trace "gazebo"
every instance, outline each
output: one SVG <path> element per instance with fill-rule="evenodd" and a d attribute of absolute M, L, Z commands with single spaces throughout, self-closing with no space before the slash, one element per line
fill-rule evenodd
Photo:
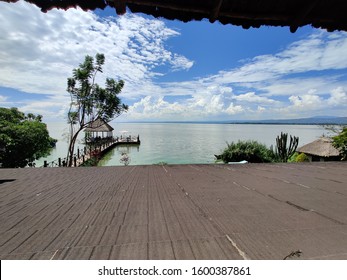
<path fill-rule="evenodd" d="M 306 154 L 308 157 L 310 162 L 311 161 L 332 161 L 341 160 L 341 156 L 339 151 L 332 145 L 332 139 L 327 137 L 322 137 L 297 149 L 297 152 Z"/>
<path fill-rule="evenodd" d="M 107 138 L 112 137 L 113 135 L 112 131 L 114 130 L 113 127 L 112 127 L 102 119 L 101 118 L 97 118 L 97 119 L 90 123 L 84 130 L 85 133 L 90 133 L 93 140 L 94 139 L 101 138 L 105 138 L 105 132 Z M 98 134 L 101 133 L 101 136 Z"/>

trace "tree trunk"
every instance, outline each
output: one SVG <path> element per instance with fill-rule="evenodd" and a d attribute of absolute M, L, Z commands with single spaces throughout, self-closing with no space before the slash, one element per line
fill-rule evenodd
<path fill-rule="evenodd" d="M 72 137 L 69 144 L 67 160 L 68 161 L 67 164 L 68 167 L 71 167 L 73 162 L 74 149 L 77 138 L 79 133 L 83 130 L 84 126 L 82 127 L 80 127 L 77 131 Z"/>

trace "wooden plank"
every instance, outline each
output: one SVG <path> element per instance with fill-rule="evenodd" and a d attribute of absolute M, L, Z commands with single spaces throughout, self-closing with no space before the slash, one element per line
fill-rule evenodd
<path fill-rule="evenodd" d="M 347 245 L 343 238 L 346 234 L 347 188 L 346 162 L 329 163 L 289 164 L 254 164 L 245 166 L 211 165 L 184 165 L 160 167 L 156 166 L 98 168 L 22 169 L 0 169 L 0 178 L 15 178 L 14 182 L 2 184 L 0 206 L 3 211 L 0 215 L 0 258 L 5 259 L 153 259 L 241 259 L 238 249 L 253 259 L 279 259 L 296 249 L 304 251 L 303 258 L 311 259 L 342 258 L 347 255 Z M 333 179 L 331 189 L 326 184 Z M 73 182 L 69 182 L 69 178 L 74 178 Z"/>
<path fill-rule="evenodd" d="M 150 260 L 171 260 L 175 259 L 174 250 L 173 252 L 172 243 L 169 241 L 165 241 L 167 242 L 150 242 L 148 248 L 148 255 Z"/>
<path fill-rule="evenodd" d="M 141 243 L 143 242 L 139 243 L 133 243 L 120 245 L 116 246 L 113 246 L 110 256 L 110 259 L 115 260 L 144 260 L 148 259 L 148 247 L 147 243 Z"/>

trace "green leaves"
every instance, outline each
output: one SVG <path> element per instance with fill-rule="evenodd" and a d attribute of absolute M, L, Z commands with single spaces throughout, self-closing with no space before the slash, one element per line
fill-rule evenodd
<path fill-rule="evenodd" d="M 244 160 L 254 163 L 267 162 L 272 162 L 276 161 L 276 156 L 272 150 L 268 148 L 264 145 L 256 141 L 238 141 L 237 143 L 233 142 L 231 144 L 227 143 L 227 147 L 221 155 L 221 158 L 225 163 L 230 162 L 238 162 Z"/>
<path fill-rule="evenodd" d="M 100 53 L 96 54 L 96 64 L 95 69 L 98 71 L 102 72 L 102 66 L 105 62 L 105 58 L 104 54 L 98 54 Z"/>
<path fill-rule="evenodd" d="M 2 167 L 24 167 L 29 163 L 39 158 L 48 154 L 54 141 L 49 135 L 46 125 L 42 121 L 42 115 L 35 115 L 30 113 L 26 115 L 15 108 L 8 109 L 6 108 L 0 108 L 0 162 L 2 163 Z"/>
<path fill-rule="evenodd" d="M 99 117 L 100 118 L 107 122 L 118 116 L 127 110 L 128 106 L 122 103 L 118 96 L 125 85 L 123 80 L 117 81 L 111 78 L 107 78 L 105 82 L 105 88 L 98 85 L 95 81 L 97 73 L 102 72 L 102 67 L 105 62 L 105 58 L 104 54 L 96 54 L 95 60 L 90 56 L 86 56 L 84 62 L 79 65 L 79 68 L 73 69 L 73 76 L 67 80 L 67 90 L 70 94 L 71 99 L 70 108 L 68 115 L 69 123 L 72 125 L 78 125 L 79 127 L 75 129 L 71 129 L 71 141 L 69 145 L 68 157 L 70 157 L 71 162 L 74 149 L 74 144 L 77 138 L 78 133 L 84 129 L 89 123 Z"/>
<path fill-rule="evenodd" d="M 341 154 L 343 158 L 343 160 L 346 160 L 347 158 L 347 127 L 344 127 L 340 133 L 340 134 L 334 137 L 333 138 L 333 146 L 340 151 Z"/>
<path fill-rule="evenodd" d="M 129 108 L 126 105 L 122 104 L 118 96 L 125 85 L 123 80 L 118 81 L 118 82 L 111 78 L 106 78 L 105 87 L 104 89 L 95 82 L 96 73 L 102 72 L 102 67 L 105 62 L 105 58 L 104 54 L 96 54 L 95 60 L 90 56 L 86 55 L 84 62 L 79 65 L 79 68 L 73 69 L 73 76 L 67 79 L 67 90 L 70 94 L 71 100 L 69 116 L 69 123 L 79 124 L 82 126 L 86 125 L 86 120 L 97 116 L 102 118 L 106 121 L 118 116 Z M 71 114 L 77 109 L 77 114 Z M 77 115 L 79 119 L 75 119 Z"/>

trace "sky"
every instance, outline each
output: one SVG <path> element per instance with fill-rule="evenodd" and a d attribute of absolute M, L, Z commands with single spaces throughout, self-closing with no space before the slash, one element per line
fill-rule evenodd
<path fill-rule="evenodd" d="M 54 9 L 44 14 L 34 5 L 20 1 L 11 4 L 0 1 L 0 107 L 15 107 L 27 113 L 41 114 L 45 122 L 66 121 L 70 98 L 66 90 L 67 78 L 72 76 L 72 70 L 82 63 L 86 55 L 94 56 L 98 53 L 104 53 L 106 59 L 103 73 L 97 76 L 97 83 L 103 87 L 106 77 L 125 80 L 125 85 L 120 95 L 123 103 L 129 105 L 129 111 L 119 117 L 118 121 L 216 121 L 300 118 L 316 116 L 347 116 L 347 32 L 331 32 L 306 26 L 291 34 L 288 27 L 266 27 L 246 29 L 231 25 L 222 25 L 218 21 L 212 24 L 207 20 L 186 23 L 155 18 L 142 14 L 133 14 L 129 11 L 123 16 L 117 16 L 115 10 L 110 8 L 87 12 L 77 9 L 62 10 Z"/>

